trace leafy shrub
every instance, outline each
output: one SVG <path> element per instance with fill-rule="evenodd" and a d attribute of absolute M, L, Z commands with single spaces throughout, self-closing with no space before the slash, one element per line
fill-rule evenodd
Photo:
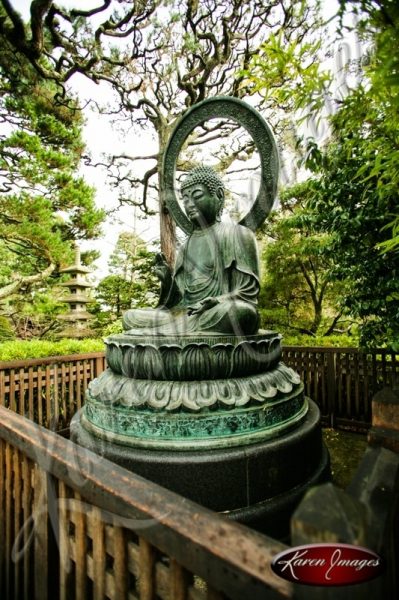
<path fill-rule="evenodd" d="M 102 339 L 85 339 L 81 340 L 73 339 L 63 339 L 55 342 L 43 340 L 33 340 L 25 341 L 19 340 L 0 343 L 0 360 L 8 361 L 9 360 L 20 360 L 34 358 L 39 358 L 51 356 L 75 354 L 81 354 L 100 351 L 104 350 L 104 343 Z"/>
<path fill-rule="evenodd" d="M 341 335 L 319 336 L 313 336 L 302 334 L 294 334 L 289 333 L 283 334 L 283 338 L 282 342 L 283 346 L 295 346 L 318 347 L 358 347 L 358 338 L 354 336 L 342 334 Z"/>
<path fill-rule="evenodd" d="M 110 323 L 105 327 L 103 329 L 103 335 L 106 336 L 114 334 L 122 333 L 123 330 L 122 325 L 122 321 L 123 320 L 119 319 Z"/>

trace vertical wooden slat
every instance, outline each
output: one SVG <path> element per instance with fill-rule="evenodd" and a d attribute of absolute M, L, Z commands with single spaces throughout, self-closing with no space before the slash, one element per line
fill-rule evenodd
<path fill-rule="evenodd" d="M 314 353 L 309 353 L 308 351 L 307 356 L 307 371 L 309 384 L 309 388 L 311 391 L 311 397 L 314 397 L 315 393 L 314 380 Z"/>
<path fill-rule="evenodd" d="M 17 404 L 17 412 L 22 415 L 25 415 L 26 411 L 25 404 L 25 372 L 24 368 L 20 368 L 19 373 L 19 393 L 18 395 L 19 401 Z"/>
<path fill-rule="evenodd" d="M 76 409 L 78 410 L 81 408 L 82 404 L 82 397 L 81 399 L 82 391 L 82 362 L 78 360 L 77 362 L 76 360 Z"/>
<path fill-rule="evenodd" d="M 52 415 L 53 425 L 53 429 L 57 431 L 59 428 L 59 391 L 58 387 L 59 385 L 58 369 L 58 365 L 54 363 L 53 368 L 53 387 L 52 402 L 53 406 Z"/>
<path fill-rule="evenodd" d="M 327 383 L 327 402 L 330 425 L 333 429 L 335 425 L 336 415 L 336 366 L 335 357 L 333 353 L 327 353 L 326 357 L 327 361 L 327 377 L 326 375 Z"/>
<path fill-rule="evenodd" d="M 83 364 L 83 374 L 82 372 L 83 377 L 83 381 L 82 400 L 82 404 L 84 404 L 85 395 L 88 385 L 88 379 L 89 381 L 88 373 L 89 365 L 88 363 L 85 359 L 82 364 Z"/>
<path fill-rule="evenodd" d="M 22 489 L 20 455 L 18 451 L 14 448 L 13 457 L 13 461 L 14 483 L 13 487 L 14 503 L 14 529 L 12 539 L 14 554 L 14 556 L 12 556 L 14 568 L 14 596 L 15 600 L 20 599 L 21 567 L 21 562 L 18 558 L 17 553 L 22 540 L 19 540 L 18 548 L 16 548 L 16 542 L 19 536 L 21 529 L 21 503 Z"/>
<path fill-rule="evenodd" d="M 87 595 L 86 593 L 87 585 L 87 548 L 86 525 L 86 517 L 81 505 L 81 496 L 75 491 L 75 502 L 76 510 L 74 510 L 75 532 L 75 568 L 76 572 L 75 585 L 75 596 L 76 600 L 85 600 Z"/>
<path fill-rule="evenodd" d="M 381 350 L 381 367 L 383 383 L 384 386 L 389 385 L 389 382 L 387 378 L 387 369 L 386 352 L 385 350 Z"/>
<path fill-rule="evenodd" d="M 364 402 L 364 417 L 366 420 L 371 419 L 371 401 L 369 385 L 369 366 L 368 355 L 365 351 L 361 353 L 362 361 L 361 360 L 363 376 L 362 378 L 363 380 L 363 393 L 362 391 Z"/>
<path fill-rule="evenodd" d="M 341 352 L 337 352 L 335 355 L 335 372 L 336 392 L 336 402 L 335 406 L 336 410 L 336 418 L 340 418 L 342 414 L 342 395 L 343 397 L 342 388 L 342 369 Z"/>
<path fill-rule="evenodd" d="M 103 600 L 105 595 L 105 584 L 106 556 L 104 534 L 104 526 L 101 515 L 101 510 L 95 507 L 94 506 L 92 519 L 93 525 L 93 550 L 94 580 L 93 584 L 94 596 L 94 600 Z"/>
<path fill-rule="evenodd" d="M 140 537 L 139 544 L 139 582 L 140 600 L 154 600 L 156 591 L 155 578 L 155 553 L 153 547 L 147 541 Z"/>
<path fill-rule="evenodd" d="M 28 370 L 28 415 L 29 419 L 34 420 L 34 388 L 35 390 L 34 381 L 34 370 L 32 366 L 30 366 Z"/>
<path fill-rule="evenodd" d="M 173 558 L 170 561 L 170 581 L 171 597 L 174 600 L 187 600 L 188 596 L 188 589 L 190 581 L 189 573 L 177 562 Z"/>
<path fill-rule="evenodd" d="M 24 600 L 30 600 L 31 596 L 32 586 L 30 567 L 31 563 L 30 559 L 31 553 L 31 545 L 29 539 L 31 528 L 26 525 L 32 519 L 32 505 L 31 468 L 29 460 L 25 455 L 22 462 L 23 482 L 23 499 L 22 497 L 24 531 L 23 540 L 24 547 L 23 562 L 24 579 L 23 594 Z"/>
<path fill-rule="evenodd" d="M 67 409 L 66 394 L 66 366 L 64 362 L 61 365 L 61 404 L 63 427 L 67 427 L 69 423 L 71 416 Z"/>
<path fill-rule="evenodd" d="M 100 357 L 97 357 L 95 360 L 95 371 L 94 376 L 97 377 L 103 372 L 104 368 L 104 358 Z"/>
<path fill-rule="evenodd" d="M 378 378 L 377 356 L 376 352 L 372 352 L 372 369 L 373 389 L 373 395 L 375 394 L 378 389 L 378 385 L 377 376 Z"/>
<path fill-rule="evenodd" d="M 399 358 L 398 354 L 394 353 L 392 353 L 392 357 L 393 373 L 393 380 L 392 387 L 397 387 L 399 382 Z"/>
<path fill-rule="evenodd" d="M 71 600 L 72 596 L 69 589 L 69 585 L 71 565 L 69 542 L 69 518 L 67 504 L 67 493 L 65 484 L 61 481 L 59 481 L 59 546 L 60 568 L 60 600 Z"/>
<path fill-rule="evenodd" d="M 354 391 L 354 398 L 355 416 L 353 413 L 353 402 L 351 408 L 351 418 L 355 417 L 356 420 L 360 420 L 361 416 L 360 398 L 360 394 L 359 367 L 359 356 L 357 350 L 353 354 L 353 369 Z"/>
<path fill-rule="evenodd" d="M 37 407 L 38 413 L 38 423 L 43 426 L 44 426 L 43 411 L 43 372 L 41 367 L 39 366 L 37 370 L 37 401 L 38 409 Z"/>
<path fill-rule="evenodd" d="M 45 386 L 46 408 L 45 422 L 45 426 L 49 428 L 51 427 L 51 416 L 52 418 L 51 409 L 51 366 L 47 364 L 45 374 L 46 372 Z"/>
<path fill-rule="evenodd" d="M 16 412 L 16 393 L 15 395 L 16 389 L 16 374 L 14 369 L 10 369 L 10 394 L 9 405 L 10 409 Z"/>
<path fill-rule="evenodd" d="M 48 496 L 47 473 L 41 470 L 39 466 L 35 464 L 34 473 L 34 488 L 33 511 L 35 522 L 34 553 L 34 594 L 35 600 L 47 600 L 48 596 Z"/>
<path fill-rule="evenodd" d="M 11 597 L 11 559 L 12 537 L 12 527 L 13 519 L 12 510 L 13 506 L 12 497 L 13 483 L 12 456 L 12 450 L 9 444 L 6 444 L 5 455 L 5 488 L 6 492 L 5 497 L 5 511 L 6 515 L 5 528 L 5 569 L 6 597 Z"/>
<path fill-rule="evenodd" d="M 127 553 L 125 533 L 122 527 L 114 526 L 113 530 L 114 536 L 114 571 L 115 593 L 115 598 L 118 600 L 123 600 L 128 598 L 128 580 L 127 557 Z"/>
<path fill-rule="evenodd" d="M 319 390 L 321 401 L 324 406 L 324 413 L 330 421 L 332 420 L 330 416 L 329 407 L 329 401 L 327 387 L 327 361 L 325 353 L 321 353 L 319 363 Z M 336 385 L 335 362 L 334 360 L 334 386 Z M 335 403 L 335 397 L 334 399 L 334 405 Z"/>
<path fill-rule="evenodd" d="M 75 405 L 74 382 L 74 372 L 75 364 L 71 362 L 68 365 L 68 373 L 69 377 L 68 379 L 69 383 L 68 394 L 69 415 L 72 416 L 75 412 Z"/>
<path fill-rule="evenodd" d="M 344 416 L 349 419 L 351 415 L 352 399 L 352 383 L 351 360 L 351 354 L 347 351 L 345 354 L 346 380 L 346 384 L 345 388 L 346 392 L 345 412 Z"/>
<path fill-rule="evenodd" d="M 2 368 L 0 371 L 0 405 L 6 406 L 6 401 L 5 403 L 6 398 L 5 383 L 5 372 Z"/>
<path fill-rule="evenodd" d="M 5 442 L 0 438 L 0 590 L 2 590 L 4 585 L 5 551 L 5 526 L 7 514 L 6 515 L 5 498 L 5 494 L 6 490 L 5 483 L 6 476 L 4 463 L 5 459 Z"/>

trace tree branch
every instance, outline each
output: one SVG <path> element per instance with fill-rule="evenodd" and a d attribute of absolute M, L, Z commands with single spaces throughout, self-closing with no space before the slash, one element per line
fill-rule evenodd
<path fill-rule="evenodd" d="M 48 267 L 41 272 L 37 274 L 29 276 L 19 276 L 12 282 L 0 288 L 0 299 L 3 299 L 17 292 L 24 286 L 33 284 L 43 280 L 50 276 L 55 269 L 55 265 L 51 263 Z"/>

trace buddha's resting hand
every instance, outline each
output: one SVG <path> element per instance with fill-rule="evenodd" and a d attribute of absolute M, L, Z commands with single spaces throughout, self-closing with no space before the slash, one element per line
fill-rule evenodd
<path fill-rule="evenodd" d="M 165 283 L 171 279 L 171 271 L 169 267 L 163 254 L 157 254 L 155 258 L 154 265 L 154 270 L 155 274 L 161 282 Z"/>
<path fill-rule="evenodd" d="M 170 268 L 167 263 L 164 254 L 157 254 L 154 261 L 154 270 L 155 274 L 159 279 L 161 284 L 160 295 L 158 303 L 158 308 L 164 306 L 168 303 L 168 299 L 173 298 L 175 294 L 172 293 L 173 283 L 172 273 Z M 173 302 L 176 303 L 177 299 Z"/>
<path fill-rule="evenodd" d="M 188 307 L 187 311 L 189 315 L 195 315 L 195 314 L 199 315 L 208 310 L 214 306 L 216 306 L 219 302 L 218 298 L 214 297 L 209 297 L 192 306 Z"/>

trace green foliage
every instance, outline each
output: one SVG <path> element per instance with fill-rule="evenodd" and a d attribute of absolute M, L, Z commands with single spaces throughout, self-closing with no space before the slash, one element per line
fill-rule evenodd
<path fill-rule="evenodd" d="M 13 360 L 20 360 L 34 358 L 39 358 L 51 356 L 57 356 L 73 354 L 81 354 L 92 352 L 104 351 L 104 342 L 100 339 L 86 339 L 82 340 L 72 339 L 63 339 L 55 342 L 39 340 L 25 341 L 9 341 L 0 343 L 0 360 L 8 361 Z"/>
<path fill-rule="evenodd" d="M 399 56 L 393 49 L 399 45 L 399 8 L 397 2 L 382 0 L 377 3 L 361 0 L 349 4 L 341 2 L 341 13 L 352 9 L 358 16 L 357 31 L 362 38 L 372 43 L 372 49 L 365 64 L 362 84 L 347 97 L 341 109 L 333 119 L 334 139 L 328 150 L 328 168 L 322 172 L 323 200 L 318 207 L 323 228 L 333 232 L 334 238 L 330 251 L 337 263 L 336 276 L 350 278 L 351 286 L 345 298 L 347 309 L 354 315 L 362 319 L 361 343 L 365 345 L 389 345 L 399 349 L 399 236 L 399 168 Z"/>
<path fill-rule="evenodd" d="M 357 335 L 340 334 L 325 336 L 311 336 L 304 334 L 295 334 L 291 332 L 286 332 L 282 331 L 283 338 L 282 342 L 283 346 L 295 346 L 318 347 L 349 347 L 357 348 L 359 344 L 359 339 Z"/>
<path fill-rule="evenodd" d="M 88 310 L 94 315 L 93 327 L 104 335 L 119 332 L 118 320 L 127 309 L 151 306 L 156 305 L 159 285 L 153 272 L 154 252 L 148 251 L 142 239 L 133 232 L 122 232 L 119 236 L 117 242 L 109 260 L 109 267 L 112 273 L 101 280 L 95 288 L 95 302 L 88 306 Z M 116 319 L 115 330 L 113 324 Z"/>
<path fill-rule="evenodd" d="M 118 319 L 107 325 L 103 330 L 103 335 L 105 336 L 122 333 L 123 332 L 122 321 L 121 319 Z"/>
<path fill-rule="evenodd" d="M 101 325 L 107 324 L 110 319 L 119 319 L 125 311 L 131 308 L 150 306 L 155 304 L 159 285 L 153 272 L 154 253 L 147 250 L 145 244 L 135 233 L 127 232 L 122 232 L 119 237 L 114 250 L 110 257 L 109 266 L 113 273 L 99 282 L 95 291 L 95 295 L 102 312 L 106 306 L 109 310 L 106 321 L 101 317 Z M 94 307 L 93 312 L 98 312 L 98 308 Z"/>
<path fill-rule="evenodd" d="M 345 100 L 340 99 L 340 109 L 331 119 L 332 135 L 326 148 L 322 148 L 312 139 L 304 149 L 305 166 L 314 172 L 314 177 L 305 184 L 314 191 L 307 201 L 306 210 L 311 213 L 313 230 L 326 241 L 318 249 L 320 261 L 325 264 L 330 280 L 341 283 L 341 306 L 346 315 L 360 322 L 360 344 L 364 346 L 391 346 L 399 349 L 399 255 L 398 251 L 399 161 L 398 117 L 399 113 L 399 61 L 397 53 L 391 50 L 399 45 L 399 9 L 397 3 L 390 0 L 371 2 L 367 0 L 356 0 L 350 3 L 341 1 L 341 16 L 350 11 L 356 12 L 358 17 L 356 28 L 359 35 L 372 45 L 364 63 L 356 62 L 362 81 L 355 89 L 349 89 Z M 258 75 L 259 64 L 274 73 L 283 68 L 285 76 L 281 78 L 281 90 L 276 91 L 275 102 L 287 100 L 292 109 L 303 109 L 307 93 L 314 118 L 320 118 L 323 106 L 317 102 L 320 90 L 328 91 L 329 78 L 312 68 L 309 72 L 299 67 L 295 56 L 306 56 L 306 47 L 286 49 L 278 43 L 274 52 L 261 54 L 254 61 L 249 76 L 258 92 L 267 89 L 270 83 Z M 313 255 L 313 249 L 304 247 L 304 252 Z M 312 100 L 314 92 L 317 101 Z"/>
<path fill-rule="evenodd" d="M 287 41 L 285 33 L 282 29 L 276 34 L 272 33 L 253 56 L 247 69 L 240 72 L 240 75 L 245 77 L 245 83 L 252 94 L 260 93 L 266 104 L 276 105 L 285 110 L 293 112 L 301 111 L 300 121 L 312 116 L 324 107 L 325 99 L 325 91 L 331 82 L 331 74 L 321 68 L 321 56 L 322 42 L 319 29 L 321 23 L 319 19 L 315 19 L 312 25 L 318 39 L 305 42 L 300 28 L 296 31 L 296 35 Z M 300 10 L 300 2 L 292 10 Z"/>
<path fill-rule="evenodd" d="M 99 236 L 104 213 L 95 207 L 94 190 L 77 174 L 84 147 L 81 133 L 83 123 L 77 100 L 65 97 L 68 107 L 55 100 L 57 88 L 54 82 L 42 80 L 26 59 L 18 54 L 18 60 L 4 37 L 0 36 L 0 118 L 3 124 L 0 140 L 0 183 L 1 189 L 0 234 L 0 297 L 3 301 L 1 312 L 6 315 L 17 336 L 25 338 L 44 335 L 55 327 L 57 314 L 64 309 L 53 289 L 58 282 L 59 269 L 73 259 L 73 240 Z"/>
<path fill-rule="evenodd" d="M 15 53 L 0 35 L 0 117 L 4 125 L 0 139 L 0 180 L 2 188 L 2 209 L 0 213 L 0 254 L 6 255 L 7 261 L 0 266 L 0 296 L 4 298 L 17 293 L 25 287 L 40 283 L 60 266 L 72 258 L 71 246 L 74 239 L 89 238 L 99 235 L 104 213 L 95 207 L 94 192 L 77 173 L 84 146 L 81 134 L 82 120 L 77 101 L 71 100 L 69 109 L 53 100 L 57 89 L 52 81 L 41 81 L 37 73 L 23 57 L 15 58 Z"/>
<path fill-rule="evenodd" d="M 392 153 L 396 153 L 397 133 L 392 129 L 393 123 L 386 115 L 385 106 L 377 99 L 369 96 L 367 91 L 360 87 L 345 100 L 341 109 L 332 119 L 334 136 L 325 154 L 326 167 L 320 170 L 318 182 L 319 193 L 313 204 L 313 209 L 318 213 L 318 227 L 332 237 L 324 256 L 335 263 L 331 276 L 348 284 L 342 303 L 347 312 L 362 322 L 361 343 L 365 345 L 397 344 L 399 340 L 399 253 L 391 252 L 382 254 L 380 247 L 391 239 L 390 224 L 399 204 L 398 186 L 393 185 L 390 177 Z"/>
<path fill-rule="evenodd" d="M 0 316 L 0 342 L 13 339 L 14 337 L 14 332 L 9 320 L 5 317 L 4 316 Z"/>
<path fill-rule="evenodd" d="M 260 302 L 262 309 L 263 326 L 297 330 L 309 334 L 331 334 L 337 327 L 340 317 L 339 297 L 342 286 L 331 279 L 332 262 L 325 259 L 325 250 L 330 242 L 330 236 L 320 231 L 317 226 L 317 217 L 310 205 L 319 192 L 311 181 L 295 185 L 280 194 L 280 209 L 271 215 L 264 229 L 268 239 L 264 242 L 263 259 L 264 273 Z"/>
<path fill-rule="evenodd" d="M 9 316 L 9 320 L 13 326 L 14 335 L 19 338 L 24 339 L 39 338 L 51 336 L 60 326 L 57 320 L 58 315 L 67 311 L 67 306 L 58 299 L 56 295 L 60 296 L 63 292 L 43 286 L 40 289 L 33 285 L 33 289 L 25 289 L 23 294 L 17 294 L 11 297 L 7 298 L 2 307 L 3 312 Z"/>

